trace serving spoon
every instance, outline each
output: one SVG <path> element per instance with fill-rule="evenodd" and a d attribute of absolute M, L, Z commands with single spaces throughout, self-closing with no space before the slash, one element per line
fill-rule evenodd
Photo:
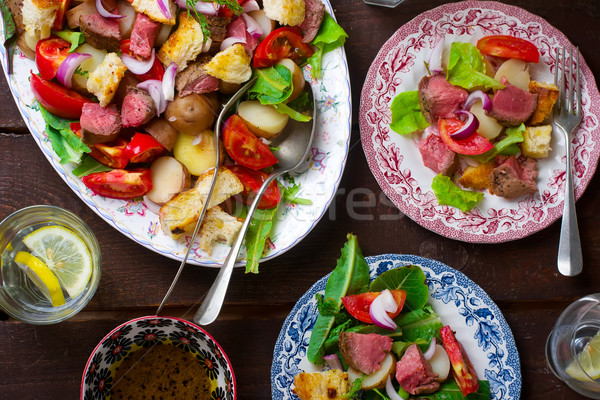
<path fill-rule="evenodd" d="M 316 109 L 311 86 L 307 84 L 305 87 L 310 101 L 313 105 L 310 122 L 300 122 L 290 119 L 282 133 L 271 141 L 271 146 L 279 148 L 274 154 L 278 161 L 269 175 L 262 184 L 249 208 L 246 218 L 214 282 L 194 317 L 194 322 L 200 325 L 207 325 L 215 321 L 221 310 L 235 263 L 254 213 L 262 196 L 273 181 L 282 175 L 298 168 L 307 157 L 314 134 Z M 230 100 L 221 112 L 217 125 L 217 132 L 220 132 L 220 124 L 221 118 L 233 104 Z M 245 85 L 234 97 L 239 97 L 249 89 L 249 85 Z"/>

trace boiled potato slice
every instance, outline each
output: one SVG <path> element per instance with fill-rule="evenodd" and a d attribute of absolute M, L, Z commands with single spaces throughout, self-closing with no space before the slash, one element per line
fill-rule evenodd
<path fill-rule="evenodd" d="M 396 359 L 392 353 L 388 353 L 381 363 L 381 368 L 372 374 L 365 377 L 361 384 L 361 388 L 366 390 L 371 389 L 377 389 L 385 387 L 387 377 L 395 373 Z M 347 372 L 350 383 L 359 378 L 363 375 L 363 373 L 350 367 Z"/>
<path fill-rule="evenodd" d="M 198 176 L 210 168 L 214 168 L 216 161 L 216 154 L 214 150 L 214 133 L 210 130 L 206 130 L 200 134 L 201 139 L 197 138 L 181 133 L 178 134 L 173 150 L 174 157 L 186 167 L 192 175 Z M 224 160 L 224 153 L 221 145 L 220 147 L 220 160 Z M 199 144 L 192 144 L 197 142 Z"/>
<path fill-rule="evenodd" d="M 171 156 L 163 156 L 156 159 L 151 165 L 151 174 L 153 187 L 147 194 L 148 198 L 155 203 L 162 205 L 169 201 L 177 194 L 191 186 L 191 180 L 190 173 L 184 165 Z"/>
<path fill-rule="evenodd" d="M 287 98 L 286 103 L 292 101 L 299 97 L 304 90 L 305 82 L 304 76 L 300 68 L 293 60 L 289 59 L 283 59 L 277 63 L 282 65 L 289 69 L 292 74 L 292 79 L 293 89 L 292 94 Z"/>
<path fill-rule="evenodd" d="M 78 53 L 86 53 L 92 56 L 81 63 L 78 69 L 84 73 L 84 75 L 77 72 L 74 73 L 72 78 L 73 88 L 79 92 L 88 93 L 86 87 L 88 78 L 91 72 L 93 72 L 103 61 L 108 52 L 103 49 L 98 49 L 86 43 L 84 43 L 75 50 Z"/>
<path fill-rule="evenodd" d="M 496 72 L 494 79 L 500 82 L 503 76 L 513 85 L 527 92 L 529 91 L 529 85 L 530 77 L 528 64 L 524 61 L 515 59 L 509 59 L 500 66 Z"/>
<path fill-rule="evenodd" d="M 288 122 L 289 116 L 285 114 L 280 113 L 271 106 L 262 104 L 257 100 L 251 100 L 240 103 L 238 110 L 238 114 L 246 124 L 250 130 L 256 135 L 267 139 L 271 139 L 279 135 L 283 130 Z"/>
<path fill-rule="evenodd" d="M 477 130 L 477 132 L 489 140 L 496 138 L 503 130 L 503 126 L 498 123 L 494 118 L 487 115 L 483 109 L 482 103 L 478 101 L 470 108 L 470 112 L 473 113 L 479 122 L 479 127 Z"/>
<path fill-rule="evenodd" d="M 448 356 L 442 345 L 436 344 L 434 353 L 432 357 L 429 361 L 430 364 L 434 373 L 438 374 L 437 381 L 442 382 L 447 379 L 450 371 L 450 361 Z"/>

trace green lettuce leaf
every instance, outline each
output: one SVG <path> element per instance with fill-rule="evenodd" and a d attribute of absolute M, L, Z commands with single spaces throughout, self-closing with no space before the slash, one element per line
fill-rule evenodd
<path fill-rule="evenodd" d="M 522 124 L 517 127 L 510 127 L 505 130 L 505 137 L 496 143 L 494 145 L 492 149 L 480 155 L 472 156 L 473 158 L 482 163 L 487 163 L 499 155 L 509 156 L 518 154 L 520 150 L 518 143 L 524 142 L 523 134 L 527 128 Z"/>
<path fill-rule="evenodd" d="M 258 273 L 259 262 L 263 255 L 265 249 L 265 245 L 270 233 L 277 213 L 278 207 L 274 207 L 270 209 L 257 209 L 252 218 L 245 237 L 245 246 L 247 251 L 246 260 L 246 273 Z"/>
<path fill-rule="evenodd" d="M 311 120 L 312 118 L 311 116 L 303 114 L 295 110 L 287 105 L 283 103 L 280 103 L 276 104 L 272 104 L 272 105 L 279 113 L 286 114 L 291 118 L 297 121 L 302 122 L 307 122 Z"/>
<path fill-rule="evenodd" d="M 466 213 L 470 210 L 483 199 L 483 193 L 463 190 L 453 183 L 450 178 L 441 174 L 439 174 L 433 178 L 432 189 L 440 205 L 447 205 L 459 208 L 462 212 Z"/>
<path fill-rule="evenodd" d="M 390 128 L 401 135 L 407 135 L 424 129 L 429 125 L 422 114 L 419 101 L 418 91 L 400 92 L 394 99 L 390 107 L 392 115 L 392 120 L 390 124 Z"/>
<path fill-rule="evenodd" d="M 52 33 L 69 42 L 71 46 L 68 52 L 70 53 L 76 50 L 77 47 L 84 43 L 85 39 L 85 35 L 81 32 L 75 32 L 67 30 L 61 31 L 53 31 Z"/>
<path fill-rule="evenodd" d="M 489 386 L 489 381 L 485 380 L 479 380 L 479 388 L 476 393 L 472 393 L 466 396 L 462 395 L 455 380 L 454 379 L 450 379 L 442 383 L 439 390 L 431 394 L 425 394 L 414 397 L 414 399 L 429 400 L 491 400 L 491 394 Z"/>
<path fill-rule="evenodd" d="M 451 44 L 447 75 L 448 82 L 454 85 L 462 87 L 468 90 L 475 88 L 498 89 L 504 88 L 504 85 L 485 74 L 484 56 L 480 52 L 477 47 L 469 43 L 455 42 Z"/>
<path fill-rule="evenodd" d="M 79 164 L 72 172 L 75 176 L 80 177 L 88 175 L 92 173 L 110 171 L 111 168 L 101 163 L 92 157 L 87 154 L 84 154 Z"/>
<path fill-rule="evenodd" d="M 409 265 L 403 267 L 391 269 L 382 273 L 371 283 L 370 290 L 377 292 L 385 289 L 394 290 L 404 290 L 406 293 L 406 299 L 404 309 L 409 310 L 415 310 L 420 309 L 426 305 L 429 294 L 428 288 L 426 282 L 426 278 L 420 267 L 413 265 Z"/>
<path fill-rule="evenodd" d="M 258 78 L 255 84 L 248 90 L 247 94 L 250 99 L 258 99 L 261 104 L 267 104 L 271 105 L 283 102 L 291 95 L 293 89 L 292 76 L 290 70 L 282 65 L 277 64 L 271 67 L 256 69 L 255 72 Z"/>
<path fill-rule="evenodd" d="M 69 125 L 72 121 L 55 116 L 46 110 L 40 104 L 39 109 L 46 123 L 46 133 L 51 142 L 53 149 L 60 159 L 60 164 L 65 164 L 71 162 L 79 162 L 83 154 L 91 152 L 90 148 L 82 142 L 80 138 L 70 129 Z"/>
<path fill-rule="evenodd" d="M 344 30 L 327 12 L 325 14 L 318 32 L 314 39 L 310 43 L 317 48 L 313 56 L 309 57 L 308 62 L 312 67 L 312 75 L 315 79 L 319 79 L 321 76 L 321 64 L 323 55 L 336 48 L 343 46 L 348 36 Z"/>
<path fill-rule="evenodd" d="M 398 316 L 394 320 L 403 333 L 403 340 L 409 342 L 417 342 L 421 340 L 429 342 L 433 336 L 438 336 L 439 331 L 443 326 L 440 318 L 429 305 L 419 309 L 407 313 L 403 312 Z"/>

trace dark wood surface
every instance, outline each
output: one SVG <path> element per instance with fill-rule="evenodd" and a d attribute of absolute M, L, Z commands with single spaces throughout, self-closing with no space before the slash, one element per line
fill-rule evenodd
<path fill-rule="evenodd" d="M 300 296 L 317 280 L 332 270 L 347 232 L 357 233 L 364 254 L 399 253 L 414 254 L 439 260 L 463 272 L 482 287 L 499 306 L 513 331 L 520 355 L 523 381 L 521 399 L 582 399 L 554 377 L 546 365 L 544 354 L 545 340 L 560 312 L 573 300 L 600 289 L 600 215 L 597 211 L 600 187 L 600 178 L 597 174 L 577 204 L 585 270 L 578 277 L 566 278 L 557 273 L 556 256 L 560 226 L 559 221 L 542 231 L 521 240 L 495 245 L 468 244 L 445 238 L 427 230 L 401 214 L 383 195 L 368 167 L 360 144 L 357 116 L 360 92 L 368 67 L 382 45 L 400 26 L 419 14 L 445 2 L 437 0 L 408 0 L 393 10 L 364 5 L 360 0 L 332 0 L 337 19 L 350 35 L 346 47 L 349 62 L 354 103 L 351 147 L 345 172 L 338 193 L 329 211 L 302 243 L 276 259 L 262 264 L 259 276 L 245 276 L 242 270 L 235 270 L 225 306 L 218 321 L 207 327 L 227 352 L 234 366 L 240 399 L 266 399 L 270 397 L 270 370 L 274 343 L 284 319 Z M 80 216 L 91 226 L 101 245 L 103 261 L 102 279 L 96 295 L 86 308 L 71 320 L 52 326 L 33 326 L 16 321 L 0 313 L 0 399 L 72 399 L 78 397 L 81 376 L 88 356 L 100 339 L 115 326 L 131 318 L 154 313 L 177 269 L 178 263 L 154 253 L 120 234 L 91 211 L 62 181 L 39 150 L 24 124 L 2 78 L 0 84 L 0 138 L 0 219 L 20 208 L 36 204 L 52 204 L 71 210 Z M 564 33 L 578 46 L 597 80 L 600 76 L 600 2 L 593 0 L 506 0 L 544 18 Z M 218 272 L 214 269 L 189 266 L 184 272 L 162 314 L 191 319 L 200 299 L 209 287 Z M 350 192 L 363 187 L 374 196 L 358 195 L 353 200 L 364 200 L 364 207 L 355 210 L 362 218 L 352 218 L 346 208 Z"/>

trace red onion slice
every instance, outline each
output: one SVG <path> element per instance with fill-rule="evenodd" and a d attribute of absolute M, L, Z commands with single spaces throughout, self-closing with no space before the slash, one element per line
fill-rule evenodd
<path fill-rule="evenodd" d="M 430 73 L 443 73 L 442 62 L 443 53 L 445 42 L 444 37 L 440 37 L 437 42 L 432 51 L 429 61 L 429 65 L 428 65 Z"/>
<path fill-rule="evenodd" d="M 156 0 L 158 4 L 158 6 L 161 12 L 167 20 L 170 20 L 172 16 L 171 13 L 169 5 L 169 0 Z"/>
<path fill-rule="evenodd" d="M 102 17 L 112 19 L 123 18 L 124 16 L 125 15 L 113 14 L 107 10 L 104 6 L 102 2 L 102 0 L 95 0 L 95 6 L 98 12 Z"/>
<path fill-rule="evenodd" d="M 451 138 L 455 140 L 462 140 L 467 138 L 473 135 L 476 131 L 479 126 L 479 122 L 475 116 L 471 112 L 463 110 L 458 110 L 454 113 L 460 116 L 465 116 L 468 118 L 464 121 L 464 125 L 458 130 L 450 135 Z"/>
<path fill-rule="evenodd" d="M 244 18 L 247 28 L 248 33 L 254 38 L 256 39 L 260 37 L 263 33 L 263 30 L 256 20 L 250 16 L 246 14 L 242 14 L 243 19 Z"/>
<path fill-rule="evenodd" d="M 220 5 L 215 3 L 207 2 L 201 0 L 197 0 L 194 7 L 196 11 L 205 15 L 213 16 L 217 16 L 220 9 Z M 183 9 L 188 9 L 188 7 L 185 0 L 175 0 L 176 4 Z"/>
<path fill-rule="evenodd" d="M 371 304 L 369 310 L 370 316 L 376 326 L 386 329 L 395 330 L 397 326 L 395 322 L 389 317 L 388 312 L 392 313 L 396 312 L 398 306 L 391 292 L 387 288 L 379 294 Z"/>
<path fill-rule="evenodd" d="M 148 210 L 157 215 L 159 215 L 161 205 L 158 204 L 149 199 L 147 195 L 144 195 L 143 198 L 144 203 L 148 209 Z"/>
<path fill-rule="evenodd" d="M 338 369 L 343 371 L 343 366 L 337 354 L 333 354 L 324 356 L 323 357 L 330 369 Z"/>
<path fill-rule="evenodd" d="M 154 63 L 155 59 L 155 49 L 153 48 L 150 58 L 147 60 L 140 60 L 128 54 L 123 53 L 121 56 L 123 62 L 130 72 L 136 75 L 142 75 L 148 72 L 152 67 Z"/>
<path fill-rule="evenodd" d="M 386 388 L 386 393 L 390 400 L 406 400 L 409 398 L 404 398 L 398 394 L 398 393 L 394 388 L 391 379 L 391 375 L 388 375 L 385 388 Z"/>
<path fill-rule="evenodd" d="M 253 11 L 261 10 L 258 4 L 255 0 L 248 0 L 250 1 L 246 1 L 242 6 L 244 10 L 245 13 Z"/>
<path fill-rule="evenodd" d="M 220 50 L 222 51 L 226 49 L 234 44 L 239 43 L 246 44 L 246 38 L 232 36 L 230 37 L 229 37 L 224 40 L 223 41 L 220 46 Z"/>
<path fill-rule="evenodd" d="M 61 63 L 58 68 L 56 76 L 57 78 L 65 87 L 70 88 L 72 87 L 72 77 L 74 73 L 80 64 L 85 60 L 91 57 L 91 55 L 86 53 L 70 53 Z"/>
<path fill-rule="evenodd" d="M 138 84 L 137 87 L 148 91 L 154 102 L 156 107 L 156 112 L 157 116 L 161 116 L 159 115 L 166 110 L 166 100 L 164 100 L 162 89 L 162 82 L 158 80 L 147 80 Z"/>
<path fill-rule="evenodd" d="M 172 62 L 165 71 L 163 78 L 161 87 L 163 95 L 164 101 L 173 101 L 174 97 L 175 85 L 175 77 L 177 72 L 177 68 L 178 68 L 176 63 Z"/>
<path fill-rule="evenodd" d="M 424 358 L 429 361 L 433 356 L 436 350 L 436 339 L 437 338 L 433 337 L 428 348 L 423 354 Z"/>
<path fill-rule="evenodd" d="M 492 106 L 492 102 L 488 95 L 484 93 L 484 92 L 480 90 L 476 90 L 469 94 L 462 108 L 464 110 L 470 110 L 473 104 L 478 101 L 482 101 L 482 106 L 485 112 L 488 113 L 491 111 Z"/>

